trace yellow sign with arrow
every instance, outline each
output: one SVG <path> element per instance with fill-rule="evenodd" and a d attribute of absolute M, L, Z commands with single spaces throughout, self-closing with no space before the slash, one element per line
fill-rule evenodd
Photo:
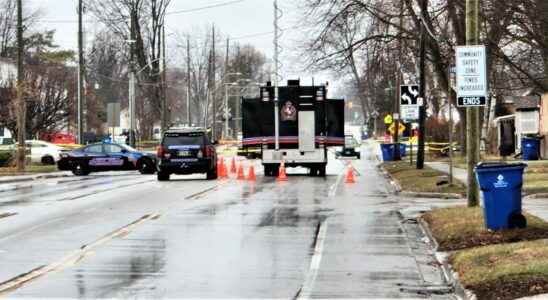
<path fill-rule="evenodd" d="M 399 123 L 399 127 L 398 134 L 400 134 L 400 135 L 405 131 L 406 127 L 406 126 L 401 123 Z M 395 124 L 396 123 L 392 123 L 389 127 L 388 129 L 391 134 L 394 134 Z"/>

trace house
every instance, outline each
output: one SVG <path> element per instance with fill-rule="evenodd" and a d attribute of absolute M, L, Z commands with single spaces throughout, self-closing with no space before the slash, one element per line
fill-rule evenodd
<path fill-rule="evenodd" d="M 545 93 L 542 97 L 540 103 L 540 121 L 539 119 L 540 127 L 540 134 L 543 138 L 544 137 L 541 141 L 541 146 L 540 151 L 541 157 L 546 158 L 548 158 L 548 102 L 548 93 Z"/>
<path fill-rule="evenodd" d="M 539 112 L 540 108 L 539 104 L 540 100 L 538 96 L 504 96 L 496 106 L 495 111 L 495 123 L 497 127 L 497 137 L 499 153 L 505 157 L 512 154 L 521 152 L 521 138 L 525 136 L 535 136 L 539 135 L 540 129 L 540 116 Z"/>
<path fill-rule="evenodd" d="M 6 128 L 4 127 L 0 127 L 0 138 L 12 138 L 11 132 Z"/>

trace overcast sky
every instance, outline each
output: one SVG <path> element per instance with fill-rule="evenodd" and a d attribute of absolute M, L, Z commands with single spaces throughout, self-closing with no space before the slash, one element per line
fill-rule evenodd
<path fill-rule="evenodd" d="M 169 8 L 169 12 L 175 12 L 228 3 L 228 5 L 189 12 L 185 12 L 167 15 L 166 35 L 170 36 L 174 32 L 188 32 L 198 28 L 205 28 L 214 22 L 224 36 L 228 35 L 239 42 L 252 44 L 266 54 L 269 60 L 273 54 L 273 34 L 269 33 L 273 31 L 273 0 L 243 0 L 239 2 L 235 0 L 172 0 Z M 26 4 L 35 7 L 40 7 L 44 15 L 40 27 L 57 30 L 55 37 L 57 44 L 66 49 L 77 49 L 77 0 L 26 0 Z M 300 39 L 301 35 L 298 29 L 293 29 L 285 31 L 282 39 L 284 72 L 287 78 L 301 77 L 304 82 L 311 82 L 310 77 L 314 75 L 316 82 L 322 82 L 330 79 L 328 75 L 311 74 L 295 71 L 294 66 L 298 63 L 294 60 L 295 54 L 295 41 Z M 295 9 L 295 3 L 299 0 L 279 0 L 279 5 L 283 11 L 283 17 L 281 21 L 281 28 L 294 27 L 299 21 L 301 13 Z M 86 36 L 88 44 L 92 41 L 94 31 L 99 28 L 92 23 L 86 23 Z M 168 48 L 177 46 L 172 36 L 168 41 Z M 93 16 L 87 15 L 84 20 L 93 21 Z"/>

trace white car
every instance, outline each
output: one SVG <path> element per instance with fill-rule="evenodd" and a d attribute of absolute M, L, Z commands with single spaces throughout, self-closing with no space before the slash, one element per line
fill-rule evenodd
<path fill-rule="evenodd" d="M 30 158 L 32 163 L 39 163 L 47 165 L 52 165 L 56 163 L 60 158 L 60 152 L 65 149 L 54 144 L 48 142 L 37 140 L 26 140 L 26 146 L 30 151 Z"/>

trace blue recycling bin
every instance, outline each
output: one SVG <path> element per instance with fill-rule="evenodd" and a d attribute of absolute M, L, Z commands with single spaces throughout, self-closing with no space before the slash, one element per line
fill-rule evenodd
<path fill-rule="evenodd" d="M 383 160 L 384 161 L 394 161 L 394 152 L 395 144 L 388 143 L 386 144 L 380 144 Z"/>
<path fill-rule="evenodd" d="M 399 145 L 400 153 L 400 157 L 404 157 L 406 154 L 406 144 L 400 143 Z"/>
<path fill-rule="evenodd" d="M 524 137 L 521 140 L 521 145 L 523 157 L 523 160 L 538 160 L 539 158 L 540 146 L 540 139 L 536 138 Z"/>
<path fill-rule="evenodd" d="M 526 222 L 525 218 L 522 214 L 522 203 L 521 195 L 523 179 L 523 173 L 527 165 L 522 163 L 516 164 L 490 163 L 481 163 L 476 166 L 475 171 L 476 177 L 483 195 L 483 205 L 485 225 L 488 229 L 495 230 L 514 228 L 522 228 L 526 226 Z"/>

